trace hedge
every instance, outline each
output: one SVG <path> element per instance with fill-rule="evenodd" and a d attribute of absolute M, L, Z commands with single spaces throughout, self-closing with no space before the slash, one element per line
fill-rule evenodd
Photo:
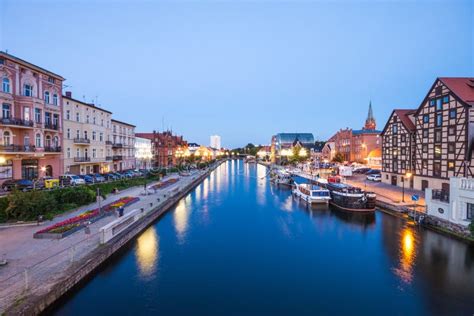
<path fill-rule="evenodd" d="M 30 192 L 14 191 L 6 197 L 0 198 L 0 222 L 15 221 L 32 221 L 37 219 L 39 215 L 43 215 L 47 219 L 51 219 L 55 216 L 64 212 L 96 201 L 97 188 L 99 188 L 101 196 L 105 197 L 115 189 L 122 190 L 136 186 L 142 186 L 153 181 L 160 179 L 160 175 L 156 174 L 145 178 L 140 178 L 124 179 L 112 182 L 84 186 L 60 188 L 48 191 L 35 190 Z"/>

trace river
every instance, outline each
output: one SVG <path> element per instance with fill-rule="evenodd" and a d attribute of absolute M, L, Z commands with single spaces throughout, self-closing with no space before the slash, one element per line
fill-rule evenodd
<path fill-rule="evenodd" d="M 346 315 L 431 315 L 435 314 L 474 315 L 474 248 L 465 243 L 420 227 L 408 225 L 404 220 L 379 211 L 371 215 L 346 213 L 325 207 L 310 207 L 293 198 L 289 189 L 275 187 L 268 180 L 265 166 L 244 164 L 241 160 L 233 160 L 220 165 L 211 175 L 157 222 L 146 230 L 80 287 L 56 304 L 48 313 L 60 315 L 146 315 L 313 315 L 317 314 Z"/>

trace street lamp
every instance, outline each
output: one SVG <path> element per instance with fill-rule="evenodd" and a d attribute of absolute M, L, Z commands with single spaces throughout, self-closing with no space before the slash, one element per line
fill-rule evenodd
<path fill-rule="evenodd" d="M 405 180 L 407 179 L 409 180 L 411 178 L 412 174 L 413 173 L 407 172 L 404 177 L 402 183 L 402 202 L 405 202 Z"/>

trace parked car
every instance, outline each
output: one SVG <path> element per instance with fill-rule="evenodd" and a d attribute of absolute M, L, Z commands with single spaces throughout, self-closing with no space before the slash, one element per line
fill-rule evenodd
<path fill-rule="evenodd" d="M 373 169 L 363 167 L 361 168 L 359 168 L 353 171 L 353 173 L 360 174 L 365 174 L 369 171 Z"/>
<path fill-rule="evenodd" d="M 381 174 L 371 174 L 367 176 L 367 180 L 377 182 L 381 182 Z"/>
<path fill-rule="evenodd" d="M 100 174 L 96 173 L 98 174 L 91 174 L 92 177 L 93 175 L 95 182 L 99 183 L 104 182 L 106 181 L 105 177 L 104 177 Z"/>
<path fill-rule="evenodd" d="M 371 169 L 365 173 L 367 174 L 365 175 L 380 174 L 381 174 L 381 171 L 377 169 Z"/>
<path fill-rule="evenodd" d="M 63 175 L 59 177 L 59 178 L 61 185 L 78 185 L 85 184 L 85 180 L 80 177 L 76 175 L 70 174 L 66 174 L 68 175 Z"/>
<path fill-rule="evenodd" d="M 22 191 L 26 191 L 31 190 L 34 188 L 34 184 L 32 180 L 23 179 L 15 180 L 11 179 L 13 180 L 6 180 L 2 185 L 3 190 L 6 191 L 10 191 L 14 189 L 17 189 Z"/>
<path fill-rule="evenodd" d="M 114 181 L 120 178 L 115 174 L 113 173 L 105 173 L 107 174 L 103 174 L 103 177 L 108 181 Z"/>
<path fill-rule="evenodd" d="M 80 175 L 80 177 L 84 180 L 86 184 L 91 184 L 95 182 L 95 180 L 93 176 L 89 175 Z"/>

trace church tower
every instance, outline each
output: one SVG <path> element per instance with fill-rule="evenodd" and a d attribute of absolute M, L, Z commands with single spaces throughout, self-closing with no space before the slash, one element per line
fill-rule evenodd
<path fill-rule="evenodd" d="M 367 119 L 366 119 L 364 128 L 362 129 L 369 130 L 375 130 L 376 128 L 376 122 L 374 117 L 372 108 L 371 101 L 369 103 L 369 107 Z"/>

